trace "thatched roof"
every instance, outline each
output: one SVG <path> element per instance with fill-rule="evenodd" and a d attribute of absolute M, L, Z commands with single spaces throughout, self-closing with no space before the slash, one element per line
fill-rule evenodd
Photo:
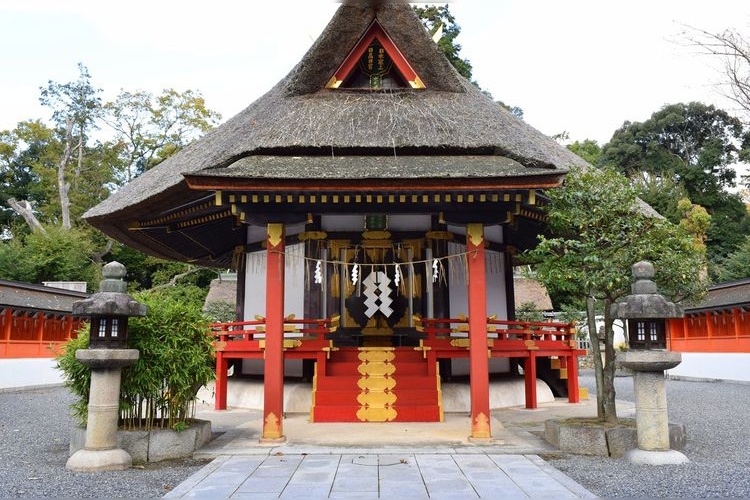
<path fill-rule="evenodd" d="M 570 165 L 586 165 L 583 160 L 493 102 L 489 96 L 459 75 L 437 48 L 410 7 L 399 2 L 376 5 L 342 5 L 322 34 L 295 68 L 271 90 L 239 114 L 124 187 L 84 215 L 90 223 L 126 243 L 169 258 L 181 258 L 179 254 L 148 239 L 147 235 L 127 231 L 130 224 L 141 217 L 154 216 L 206 196 L 187 187 L 185 176 L 239 176 L 249 180 L 271 176 L 303 180 L 336 173 L 342 178 L 358 179 L 384 175 L 442 179 L 480 176 L 500 178 L 524 174 L 556 176 L 557 183 Z M 328 81 L 375 19 L 379 22 L 425 84 L 426 88 L 376 92 L 325 88 Z M 398 168 L 388 172 L 375 171 L 368 162 L 350 162 L 345 171 L 333 168 L 330 159 L 344 156 L 451 157 L 449 168 L 442 159 L 430 166 L 427 159 L 409 169 Z M 483 165 L 470 158 L 479 156 L 493 157 Z M 306 157 L 305 161 L 283 161 L 292 157 Z M 317 158 L 321 163 L 311 168 Z"/>
<path fill-rule="evenodd" d="M 550 296 L 543 284 L 536 280 L 529 278 L 518 276 L 514 276 L 514 299 L 515 307 L 519 308 L 525 303 L 533 303 L 540 311 L 551 311 L 553 307 Z"/>
<path fill-rule="evenodd" d="M 224 278 L 211 280 L 209 291 L 204 301 L 204 308 L 209 304 L 219 302 L 226 302 L 234 304 L 236 300 L 237 281 L 236 276 L 231 279 Z"/>

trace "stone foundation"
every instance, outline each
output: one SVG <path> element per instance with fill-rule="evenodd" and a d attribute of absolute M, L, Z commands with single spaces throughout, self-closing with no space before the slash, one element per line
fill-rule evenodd
<path fill-rule="evenodd" d="M 609 426 L 596 422 L 592 419 L 568 419 L 564 420 L 545 420 L 545 440 L 563 452 L 574 454 L 620 458 L 629 451 L 638 447 L 635 419 L 620 419 L 621 424 L 617 426 Z M 686 438 L 686 432 L 683 424 L 669 423 L 670 448 L 674 450 L 683 450 Z"/>
<path fill-rule="evenodd" d="M 191 426 L 180 432 L 169 429 L 153 429 L 149 431 L 139 430 L 117 430 L 117 446 L 130 454 L 134 463 L 156 462 L 173 459 L 192 457 L 193 453 L 209 442 L 212 434 L 210 421 L 202 420 L 193 420 Z M 84 448 L 86 429 L 75 425 L 71 430 L 70 455 Z"/>

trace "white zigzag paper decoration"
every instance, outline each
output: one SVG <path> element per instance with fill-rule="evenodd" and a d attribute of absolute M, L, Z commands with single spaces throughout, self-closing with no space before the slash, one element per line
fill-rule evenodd
<path fill-rule="evenodd" d="M 361 282 L 366 286 L 362 293 L 366 298 L 364 304 L 368 307 L 364 314 L 369 318 L 379 311 L 389 318 L 394 311 L 390 306 L 393 301 L 390 297 L 392 290 L 390 286 L 391 281 L 384 272 L 372 272 Z"/>
<path fill-rule="evenodd" d="M 364 314 L 370 319 L 379 309 L 378 303 L 377 286 L 375 282 L 377 272 L 372 272 L 362 281 L 365 286 L 363 293 L 366 298 L 364 304 L 368 307 Z"/>

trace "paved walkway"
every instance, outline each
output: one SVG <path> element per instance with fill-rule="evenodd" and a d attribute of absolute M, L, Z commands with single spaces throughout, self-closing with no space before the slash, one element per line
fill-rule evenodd
<path fill-rule="evenodd" d="M 480 498 L 586 498 L 595 496 L 564 474 L 553 468 L 536 455 L 512 455 L 469 452 L 446 454 L 403 452 L 358 454 L 279 454 L 256 456 L 220 456 L 170 492 L 166 497 L 231 498 L 391 498 L 396 499 L 419 498 L 442 498 L 457 499 Z"/>
<path fill-rule="evenodd" d="M 279 445 L 259 445 L 262 413 L 256 410 L 231 409 L 218 412 L 205 405 L 196 416 L 212 421 L 214 431 L 224 433 L 196 453 L 195 457 L 214 460 L 171 492 L 166 497 L 239 498 L 271 498 L 302 497 L 310 499 L 331 498 L 538 498 L 584 498 L 595 496 L 564 474 L 548 465 L 538 454 L 557 451 L 542 438 L 543 424 L 546 419 L 589 415 L 597 413 L 593 401 L 571 405 L 561 399 L 532 411 L 517 407 L 492 411 L 492 441 L 484 443 L 469 442 L 470 418 L 464 413 L 446 413 L 444 423 L 310 423 L 308 414 L 287 414 L 283 424 L 287 442 Z M 619 410 L 625 415 L 633 410 L 630 405 Z"/>
<path fill-rule="evenodd" d="M 172 490 L 166 497 L 221 498 L 392 498 L 396 499 L 419 498 L 587 498 L 595 495 L 547 463 L 537 455 L 555 450 L 541 437 L 544 419 L 595 415 L 596 411 L 591 400 L 574 405 L 558 400 L 531 411 L 519 407 L 493 410 L 491 423 L 493 438 L 489 443 L 470 443 L 467 438 L 470 422 L 467 414 L 446 413 L 444 423 L 381 424 L 377 423 L 336 424 L 310 423 L 307 415 L 302 413 L 286 414 L 284 428 L 288 441 L 280 446 L 259 445 L 262 411 L 235 409 L 217 412 L 205 403 L 196 417 L 211 420 L 213 431 L 223 434 L 195 454 L 196 458 L 213 459 L 209 464 Z M 56 385 L 62 382 L 52 360 L 0 360 L 0 391 L 35 386 Z M 618 413 L 624 416 L 633 411 L 631 405 L 621 408 L 618 403 Z"/>

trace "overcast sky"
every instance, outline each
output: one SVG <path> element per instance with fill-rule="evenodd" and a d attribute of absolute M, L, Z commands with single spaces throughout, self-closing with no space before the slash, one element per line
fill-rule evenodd
<path fill-rule="evenodd" d="M 462 0 L 449 6 L 462 30 L 458 40 L 474 68 L 474 78 L 497 99 L 522 108 L 527 122 L 550 136 L 567 130 L 572 140 L 591 138 L 605 144 L 625 120 L 643 121 L 665 104 L 697 100 L 718 105 L 734 112 L 715 86 L 721 79 L 720 62 L 698 53 L 681 34 L 687 25 L 714 32 L 732 28 L 749 31 L 750 3 L 746 0 Z M 51 80 L 63 83 L 76 79 L 78 61 L 87 65 L 95 85 L 105 90 L 104 98 L 112 98 L 120 89 L 158 92 L 165 88 L 201 90 L 209 106 L 228 119 L 266 92 L 298 62 L 339 6 L 329 0 L 215 1 L 132 0 L 127 2 L 71 0 L 0 0 L 0 130 L 12 128 L 20 121 L 33 118 L 49 119 L 49 112 L 38 104 L 39 88 Z"/>

